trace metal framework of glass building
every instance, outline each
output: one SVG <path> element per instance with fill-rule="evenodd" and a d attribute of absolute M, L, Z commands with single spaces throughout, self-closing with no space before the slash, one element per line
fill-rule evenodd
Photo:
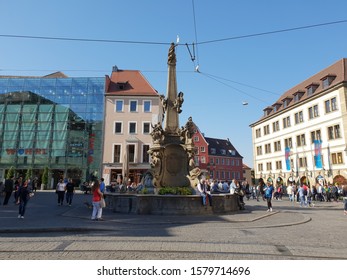
<path fill-rule="evenodd" d="M 100 171 L 102 150 L 102 135 L 104 112 L 104 78 L 79 78 L 61 77 L 57 78 L 47 77 L 10 77 L 0 76 L 0 179 L 4 178 L 6 170 L 13 166 L 17 176 L 25 176 L 28 169 L 32 170 L 33 175 L 39 182 L 44 168 L 48 167 L 50 171 L 50 177 L 49 188 L 54 187 L 60 178 L 72 178 L 78 183 L 89 180 L 91 176 L 98 176 Z"/>

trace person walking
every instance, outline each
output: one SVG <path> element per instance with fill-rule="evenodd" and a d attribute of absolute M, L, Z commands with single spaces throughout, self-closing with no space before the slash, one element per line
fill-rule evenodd
<path fill-rule="evenodd" d="M 62 206 L 64 201 L 65 191 L 66 184 L 63 181 L 63 179 L 60 179 L 56 187 L 56 190 L 58 198 L 58 205 L 61 205 Z"/>
<path fill-rule="evenodd" d="M 75 184 L 74 184 L 72 179 L 70 178 L 68 181 L 68 182 L 65 187 L 66 193 L 66 203 L 70 206 L 71 206 L 75 190 Z"/>
<path fill-rule="evenodd" d="M 3 203 L 4 206 L 7 205 L 10 198 L 12 194 L 14 187 L 14 177 L 10 178 L 5 180 L 4 188 L 5 196 Z"/>
<path fill-rule="evenodd" d="M 344 215 L 347 215 L 347 186 L 345 185 L 343 186 L 342 187 L 342 193 L 344 205 Z"/>
<path fill-rule="evenodd" d="M 28 181 L 25 181 L 23 185 L 18 189 L 18 195 L 19 207 L 19 211 L 18 218 L 24 219 L 24 217 L 26 209 L 27 202 L 29 201 L 30 193 L 28 187 Z"/>
<path fill-rule="evenodd" d="M 305 192 L 305 189 L 303 185 L 300 185 L 298 189 L 298 193 L 300 202 L 300 207 L 304 207 L 303 206 L 307 207 L 307 203 L 306 199 L 307 193 L 307 189 Z"/>
<path fill-rule="evenodd" d="M 267 183 L 266 187 L 264 188 L 265 196 L 267 203 L 267 208 L 268 206 L 267 212 L 272 212 L 272 198 L 274 190 L 274 188 L 272 184 L 272 181 L 268 180 Z"/>
<path fill-rule="evenodd" d="M 294 192 L 292 183 L 291 181 L 286 189 L 287 193 L 289 197 L 290 202 L 294 202 Z"/>
<path fill-rule="evenodd" d="M 92 193 L 93 197 L 92 198 L 92 202 L 93 208 L 92 215 L 91 219 L 95 221 L 97 220 L 98 221 L 102 220 L 102 208 L 100 203 L 102 198 L 103 198 L 103 194 L 100 190 L 100 185 L 98 180 L 95 180 L 95 181 L 92 187 Z"/>

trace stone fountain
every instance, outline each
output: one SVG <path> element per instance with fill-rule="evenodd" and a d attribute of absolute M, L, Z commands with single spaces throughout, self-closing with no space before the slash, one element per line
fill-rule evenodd
<path fill-rule="evenodd" d="M 179 125 L 179 115 L 182 111 L 182 105 L 184 100 L 182 92 L 177 93 L 175 44 L 172 43 L 168 55 L 168 72 L 167 91 L 166 96 L 162 95 L 161 99 L 163 111 L 163 116 L 162 121 L 152 126 L 153 129 L 151 133 L 153 144 L 149 151 L 151 158 L 151 167 L 153 168 L 144 174 L 143 185 L 148 190 L 147 194 L 114 193 L 106 195 L 108 207 L 113 209 L 113 212 L 141 214 L 166 215 L 201 215 L 223 213 L 238 211 L 239 208 L 236 195 L 226 194 L 213 195 L 213 207 L 202 207 L 201 195 L 162 195 L 154 194 L 154 187 L 158 192 L 161 188 L 168 187 L 177 188 L 181 187 L 188 188 L 194 188 L 198 183 L 198 178 L 201 172 L 199 168 L 195 166 L 194 158 L 195 154 L 193 139 L 195 128 L 191 117 L 189 117 L 187 123 L 181 127 Z"/>
<path fill-rule="evenodd" d="M 166 96 L 162 95 L 161 99 L 163 111 L 163 126 L 160 121 L 152 127 L 153 129 L 151 133 L 153 144 L 150 150 L 152 173 L 153 179 L 152 183 L 158 189 L 165 187 L 195 187 L 198 182 L 198 177 L 201 173 L 200 169 L 195 166 L 194 161 L 194 157 L 195 153 L 192 139 L 195 127 L 191 117 L 190 116 L 185 126 L 179 127 L 179 115 L 182 111 L 183 98 L 184 94 L 177 91 L 176 68 L 176 58 L 175 49 L 176 45 L 172 43 L 169 50 L 168 57 L 168 76 Z"/>

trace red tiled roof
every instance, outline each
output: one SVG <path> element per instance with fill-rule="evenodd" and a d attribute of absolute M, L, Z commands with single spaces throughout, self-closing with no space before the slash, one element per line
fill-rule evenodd
<path fill-rule="evenodd" d="M 126 95 L 143 96 L 143 95 L 147 96 L 151 96 L 158 95 L 158 93 L 150 84 L 140 71 L 136 70 L 118 70 L 112 72 L 112 73 L 110 78 L 107 74 L 105 84 L 106 94 L 115 95 Z"/>

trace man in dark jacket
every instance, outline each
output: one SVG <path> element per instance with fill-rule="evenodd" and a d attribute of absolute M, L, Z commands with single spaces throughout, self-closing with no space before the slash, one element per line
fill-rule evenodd
<path fill-rule="evenodd" d="M 3 204 L 3 205 L 7 205 L 13 191 L 14 181 L 14 176 L 13 178 L 7 179 L 5 181 L 4 191 L 5 193 L 5 198 Z"/>

